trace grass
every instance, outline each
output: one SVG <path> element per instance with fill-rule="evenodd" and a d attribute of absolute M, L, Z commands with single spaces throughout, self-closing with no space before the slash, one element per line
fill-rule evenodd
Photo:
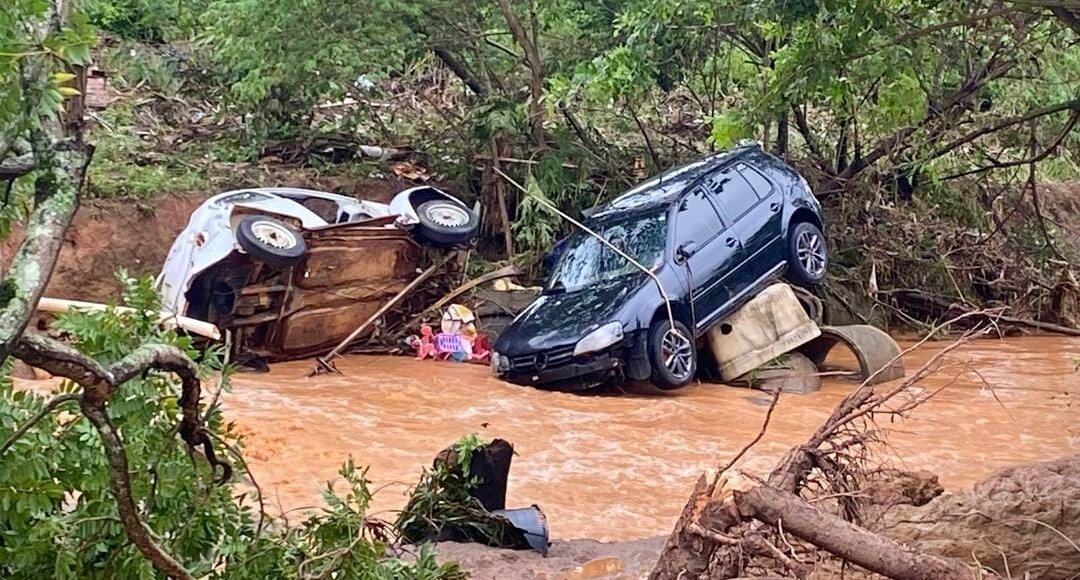
<path fill-rule="evenodd" d="M 87 197 L 94 198 L 134 197 L 145 198 L 164 193 L 193 191 L 210 187 L 211 181 L 206 171 L 177 152 L 163 153 L 153 138 L 141 137 L 135 121 L 135 103 L 128 101 L 117 101 L 105 111 L 97 115 L 98 122 L 91 124 L 88 139 L 95 147 L 94 157 L 87 173 Z"/>

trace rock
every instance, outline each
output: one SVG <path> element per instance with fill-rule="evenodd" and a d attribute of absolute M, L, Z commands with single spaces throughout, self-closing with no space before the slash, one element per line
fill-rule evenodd
<path fill-rule="evenodd" d="M 1003 577 L 1022 578 L 1026 575 L 1043 580 L 1061 580 L 1075 577 L 1080 568 L 1080 551 L 1074 542 L 1080 539 L 1080 454 L 1056 460 L 1010 467 L 996 472 L 969 491 L 943 494 L 924 506 L 899 506 L 886 515 L 882 532 L 895 539 L 941 555 L 969 561 L 974 557 L 984 566 L 994 570 Z"/>

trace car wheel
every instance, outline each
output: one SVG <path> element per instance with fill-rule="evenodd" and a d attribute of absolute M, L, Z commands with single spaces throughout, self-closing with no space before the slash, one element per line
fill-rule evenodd
<path fill-rule="evenodd" d="M 459 244 L 467 244 L 475 237 L 479 224 L 479 219 L 472 211 L 455 202 L 446 200 L 432 200 L 422 204 L 417 208 L 418 226 L 418 235 L 431 243 L 448 245 Z"/>
<path fill-rule="evenodd" d="M 688 384 L 695 376 L 697 368 L 697 353 L 693 336 L 689 329 L 677 319 L 673 327 L 667 318 L 654 323 L 649 331 L 648 352 L 652 369 L 651 382 L 657 387 L 667 390 L 680 388 Z"/>
<path fill-rule="evenodd" d="M 828 261 L 828 252 L 824 235 L 817 226 L 809 222 L 801 222 L 796 224 L 791 228 L 788 241 L 788 276 L 795 284 L 803 286 L 813 286 L 821 283 L 824 279 L 827 271 Z"/>
<path fill-rule="evenodd" d="M 265 216 L 248 216 L 240 221 L 237 231 L 237 240 L 242 249 L 255 259 L 276 267 L 288 267 L 296 264 L 303 259 L 306 252 L 306 245 L 299 233 L 291 229 L 281 221 Z"/>

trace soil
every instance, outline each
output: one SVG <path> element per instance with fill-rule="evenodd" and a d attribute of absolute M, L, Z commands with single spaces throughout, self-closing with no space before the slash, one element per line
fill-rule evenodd
<path fill-rule="evenodd" d="M 472 580 L 530 579 L 535 580 L 582 580 L 589 579 L 622 580 L 645 578 L 655 564 L 666 538 L 660 536 L 648 539 L 608 543 L 591 540 L 555 541 L 546 558 L 533 551 L 502 550 L 475 544 L 442 543 L 437 546 L 437 556 L 440 561 L 455 561 L 467 572 Z"/>
<path fill-rule="evenodd" d="M 1029 577 L 1047 580 L 1062 580 L 1075 577 L 1080 568 L 1080 549 L 1073 538 L 1080 540 L 1080 454 L 1055 460 L 1011 467 L 996 472 L 969 490 L 944 494 L 922 507 L 901 506 L 887 515 L 884 533 L 905 543 L 916 544 L 935 553 L 960 559 L 976 558 L 985 566 L 994 570 L 1002 577 Z M 1007 556 L 1001 546 L 1009 547 Z"/>

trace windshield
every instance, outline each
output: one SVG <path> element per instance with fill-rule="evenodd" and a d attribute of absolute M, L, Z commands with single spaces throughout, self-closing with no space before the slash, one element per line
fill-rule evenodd
<path fill-rule="evenodd" d="M 617 253 L 592 236 L 580 230 L 566 240 L 557 265 L 546 288 L 550 291 L 575 291 L 590 285 L 622 277 L 640 270 Z M 655 269 L 662 261 L 667 229 L 667 212 L 663 211 L 606 222 L 592 228 L 602 237 L 650 270 Z"/>

